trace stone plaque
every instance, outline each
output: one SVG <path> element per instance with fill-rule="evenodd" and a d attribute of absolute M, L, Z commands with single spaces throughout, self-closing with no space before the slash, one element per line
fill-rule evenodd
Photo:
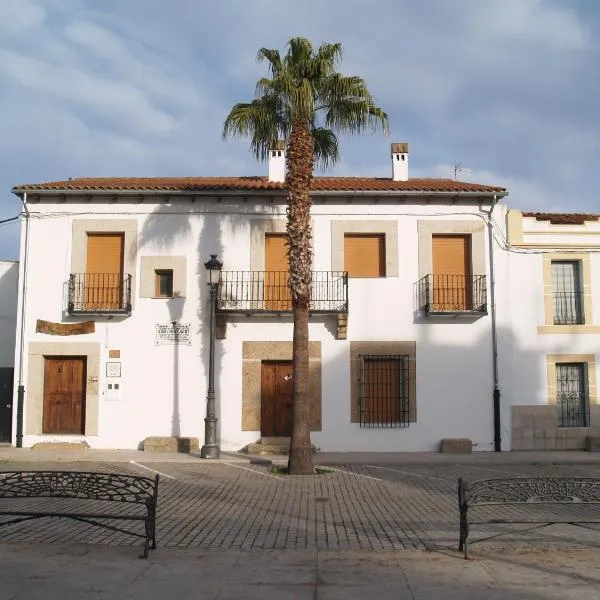
<path fill-rule="evenodd" d="M 155 345 L 191 345 L 191 324 L 189 323 L 169 322 L 171 323 L 155 323 Z"/>

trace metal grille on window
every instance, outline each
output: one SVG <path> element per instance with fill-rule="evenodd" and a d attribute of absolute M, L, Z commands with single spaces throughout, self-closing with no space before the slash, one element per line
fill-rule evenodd
<path fill-rule="evenodd" d="M 556 403 L 558 427 L 585 427 L 589 426 L 589 405 L 585 381 L 586 377 L 585 363 L 560 363 L 556 365 Z"/>
<path fill-rule="evenodd" d="M 582 297 L 580 281 L 580 263 L 577 261 L 552 261 L 553 308 L 554 324 L 561 325 L 583 324 Z"/>
<path fill-rule="evenodd" d="M 408 356 L 396 355 L 360 355 L 361 362 L 360 381 L 360 427 L 382 428 L 405 427 L 409 425 L 409 378 L 408 369 L 409 361 Z"/>

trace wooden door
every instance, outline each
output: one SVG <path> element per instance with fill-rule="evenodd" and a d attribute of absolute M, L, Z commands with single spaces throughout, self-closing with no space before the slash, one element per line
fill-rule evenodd
<path fill-rule="evenodd" d="M 289 287 L 289 265 L 287 255 L 287 236 L 284 234 L 265 234 L 265 273 L 264 290 L 265 310 L 278 311 L 286 311 L 291 310 L 291 291 Z"/>
<path fill-rule="evenodd" d="M 59 357 L 45 357 L 44 378 L 43 423 L 43 433 L 60 434 L 85 434 L 85 428 L 86 357 Z"/>
<path fill-rule="evenodd" d="M 124 238 L 123 234 L 103 234 L 89 233 L 87 239 L 87 264 L 85 278 L 85 310 L 118 310 L 122 308 L 123 258 Z"/>
<path fill-rule="evenodd" d="M 471 235 L 433 235 L 432 240 L 433 287 L 433 310 L 446 312 L 470 310 L 472 306 L 471 263 Z"/>
<path fill-rule="evenodd" d="M 0 443 L 7 443 L 11 442 L 12 428 L 12 418 L 13 414 L 12 410 L 13 402 L 13 368 L 0 368 Z"/>
<path fill-rule="evenodd" d="M 293 386 L 292 382 L 293 372 L 292 361 L 263 361 L 261 377 L 261 435 L 267 437 L 290 436 L 292 431 L 293 413 L 293 402 L 292 397 Z"/>
<path fill-rule="evenodd" d="M 345 234 L 344 239 L 344 270 L 348 272 L 348 277 L 385 277 L 385 236 L 382 234 Z"/>

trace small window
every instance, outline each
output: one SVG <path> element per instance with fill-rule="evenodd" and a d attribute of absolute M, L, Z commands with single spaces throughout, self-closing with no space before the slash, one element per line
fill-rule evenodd
<path fill-rule="evenodd" d="M 558 427 L 589 427 L 589 401 L 586 382 L 587 376 L 585 363 L 556 363 L 556 402 Z"/>
<path fill-rule="evenodd" d="M 409 397 L 408 356 L 398 355 L 362 355 L 361 360 L 360 393 L 360 427 L 404 427 L 409 425 Z"/>
<path fill-rule="evenodd" d="M 173 297 L 173 269 L 162 269 L 160 270 L 155 270 L 155 297 L 168 298 Z"/>
<path fill-rule="evenodd" d="M 580 277 L 580 261 L 552 261 L 552 283 L 553 317 L 555 325 L 569 325 L 584 324 L 584 319 L 581 284 Z"/>
<path fill-rule="evenodd" d="M 344 270 L 348 272 L 349 277 L 385 277 L 385 234 L 344 234 Z"/>

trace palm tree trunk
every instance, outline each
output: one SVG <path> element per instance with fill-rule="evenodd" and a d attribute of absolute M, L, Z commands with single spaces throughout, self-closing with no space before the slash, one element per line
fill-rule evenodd
<path fill-rule="evenodd" d="M 310 301 L 312 269 L 311 231 L 310 220 L 311 198 L 310 194 L 313 165 L 313 138 L 305 122 L 295 122 L 289 137 L 287 153 L 287 172 L 286 179 L 288 190 L 287 224 L 289 265 L 294 327 L 293 332 L 293 424 L 288 467 L 290 474 L 299 475 L 312 474 L 314 470 L 310 434 L 309 355 L 308 313 Z"/>

